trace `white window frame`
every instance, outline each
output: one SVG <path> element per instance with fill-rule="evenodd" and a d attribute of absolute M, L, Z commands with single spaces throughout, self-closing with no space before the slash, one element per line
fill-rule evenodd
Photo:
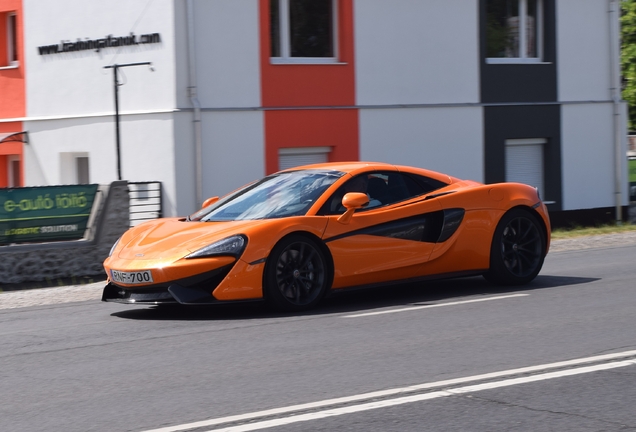
<path fill-rule="evenodd" d="M 332 0 L 332 25 L 333 57 L 292 57 L 291 54 L 289 0 L 279 0 L 279 19 L 280 33 L 279 37 L 280 45 L 280 57 L 270 57 L 271 64 L 331 64 L 338 63 L 338 0 Z"/>
<path fill-rule="evenodd" d="M 519 52 L 522 57 L 487 57 L 486 62 L 490 64 L 494 64 L 543 63 L 544 26 L 543 23 L 543 4 L 544 0 L 537 0 L 537 9 L 536 13 L 537 17 L 537 33 L 536 37 L 537 53 L 537 57 L 526 57 L 527 45 L 527 0 L 518 0 L 519 4 Z"/>

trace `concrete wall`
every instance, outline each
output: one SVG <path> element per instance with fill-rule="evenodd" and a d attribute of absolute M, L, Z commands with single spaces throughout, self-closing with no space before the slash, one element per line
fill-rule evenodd
<path fill-rule="evenodd" d="M 112 183 L 108 189 L 107 195 L 95 220 L 95 226 L 96 232 L 93 240 L 88 240 L 35 244 L 7 246 L 0 247 L 0 284 L 8 284 L 41 281 L 53 281 L 58 278 L 104 275 L 102 263 L 107 256 L 113 244 L 129 226 L 129 198 L 127 181 Z"/>

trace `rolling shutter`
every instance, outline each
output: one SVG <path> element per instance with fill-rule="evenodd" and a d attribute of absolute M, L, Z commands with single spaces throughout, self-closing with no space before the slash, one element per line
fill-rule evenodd
<path fill-rule="evenodd" d="M 279 170 L 282 170 L 298 166 L 311 164 L 328 162 L 328 155 L 331 150 L 331 147 L 305 147 L 303 148 L 287 148 L 279 149 Z"/>
<path fill-rule="evenodd" d="M 541 195 L 544 196 L 544 168 L 543 160 L 544 146 L 548 141 L 545 139 L 512 139 L 506 141 L 505 151 L 506 155 L 506 182 L 515 182 L 527 184 L 538 188 Z"/>

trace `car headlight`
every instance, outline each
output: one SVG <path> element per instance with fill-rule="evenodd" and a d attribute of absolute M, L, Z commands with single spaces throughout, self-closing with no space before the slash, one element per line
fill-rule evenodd
<path fill-rule="evenodd" d="M 235 235 L 216 242 L 210 245 L 200 249 L 186 256 L 186 259 L 226 255 L 237 257 L 241 255 L 247 243 L 247 238 L 243 235 Z"/>
<path fill-rule="evenodd" d="M 117 239 L 117 240 L 113 245 L 110 250 L 108 257 L 112 256 L 112 255 L 114 251 L 121 239 L 121 237 Z"/>

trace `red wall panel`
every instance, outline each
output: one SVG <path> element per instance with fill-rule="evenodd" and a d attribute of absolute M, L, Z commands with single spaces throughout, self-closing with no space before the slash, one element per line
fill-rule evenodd
<path fill-rule="evenodd" d="M 18 63 L 17 67 L 5 68 L 0 69 L 0 119 L 8 119 L 26 117 L 25 68 L 24 43 L 23 30 L 24 26 L 22 0 L 0 0 L 0 19 L 2 23 L 0 27 L 0 55 L 3 56 L 1 66 L 7 66 L 7 17 L 9 13 L 16 13 L 17 19 L 17 43 Z M 20 184 L 24 185 L 23 152 L 23 143 L 12 142 L 0 144 L 0 187 L 8 187 L 8 155 L 19 156 L 21 165 L 20 171 L 21 175 Z M 0 122 L 0 134 L 22 132 L 22 122 Z"/>
<path fill-rule="evenodd" d="M 266 173 L 278 172 L 278 150 L 282 148 L 330 146 L 332 150 L 328 157 L 330 161 L 358 160 L 358 111 L 351 109 L 343 110 L 304 110 L 282 111 L 265 111 Z"/>
<path fill-rule="evenodd" d="M 333 148 L 329 157 L 331 161 L 358 160 L 358 110 L 350 108 L 355 105 L 355 77 L 353 27 L 353 0 L 337 0 L 338 30 L 338 62 L 330 64 L 272 64 L 270 60 L 270 43 L 269 0 L 260 0 L 261 99 L 265 114 L 265 138 L 266 172 L 270 173 L 278 170 L 278 149 L 288 147 L 329 146 Z"/>
<path fill-rule="evenodd" d="M 25 65 L 23 29 L 23 13 L 22 2 L 18 0 L 0 0 L 0 18 L 3 22 L 0 37 L 0 43 L 3 47 L 4 59 L 6 59 L 7 34 L 6 33 L 6 18 L 8 13 L 13 12 L 17 12 L 17 34 L 18 64 L 18 68 L 6 68 L 0 69 L 0 119 L 5 118 L 13 118 L 24 117 L 26 113 L 25 90 Z"/>

